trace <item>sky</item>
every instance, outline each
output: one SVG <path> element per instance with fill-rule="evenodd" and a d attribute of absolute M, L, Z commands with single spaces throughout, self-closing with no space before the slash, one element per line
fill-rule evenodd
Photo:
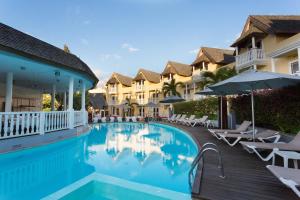
<path fill-rule="evenodd" d="M 112 72 L 118 72 L 130 76 L 135 76 L 139 68 L 144 68 L 161 73 L 168 60 L 189 64 L 193 62 L 200 47 L 204 46 L 220 48 L 229 48 L 232 43 L 239 35 L 248 16 L 252 14 L 270 15 L 281 14 L 285 15 L 300 14 L 300 0 L 47 0 L 0 0 L 0 22 L 6 24 L 63 49 L 64 44 L 68 45 L 71 51 L 87 63 L 99 78 L 101 83 L 105 82 Z"/>

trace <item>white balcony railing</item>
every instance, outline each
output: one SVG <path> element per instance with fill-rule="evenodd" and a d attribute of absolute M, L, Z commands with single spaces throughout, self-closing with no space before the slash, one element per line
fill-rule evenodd
<path fill-rule="evenodd" d="M 144 85 L 141 85 L 137 84 L 136 87 L 136 91 L 142 91 L 144 87 Z"/>
<path fill-rule="evenodd" d="M 137 99 L 137 103 L 140 105 L 144 105 L 146 103 L 145 100 L 146 99 Z"/>
<path fill-rule="evenodd" d="M 110 105 L 117 105 L 118 104 L 118 100 L 116 99 L 112 100 L 112 99 L 107 103 Z"/>
<path fill-rule="evenodd" d="M 110 94 L 115 93 L 117 93 L 117 87 L 109 87 L 109 92 Z"/>
<path fill-rule="evenodd" d="M 74 127 L 86 124 L 88 119 L 86 111 L 55 111 L 51 112 L 0 112 L 0 139 L 12 138 L 31 135 L 39 134 L 43 134 L 49 132 L 67 129 L 71 129 Z"/>
<path fill-rule="evenodd" d="M 243 67 L 247 67 L 245 66 L 255 64 L 254 62 L 259 61 L 264 61 L 265 59 L 265 55 L 262 49 L 254 48 L 253 48 L 248 51 L 237 56 L 236 57 L 236 64 L 237 68 Z"/>
<path fill-rule="evenodd" d="M 159 98 L 150 98 L 149 97 L 148 102 L 156 103 L 155 104 L 159 103 Z"/>

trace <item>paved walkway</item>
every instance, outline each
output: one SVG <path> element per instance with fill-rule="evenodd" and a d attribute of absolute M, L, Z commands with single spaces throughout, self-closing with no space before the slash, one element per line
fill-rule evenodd
<path fill-rule="evenodd" d="M 241 200 L 239 199 L 248 200 L 291 200 L 298 199 L 296 195 L 288 188 L 286 187 L 267 170 L 265 166 L 271 162 L 262 162 L 256 155 L 250 154 L 243 149 L 239 144 L 234 147 L 228 146 L 225 142 L 217 140 L 203 127 L 195 127 L 177 126 L 187 131 L 197 140 L 198 144 L 202 145 L 207 142 L 213 142 L 217 144 L 222 153 L 225 173 L 226 178 L 224 179 L 219 178 L 220 171 L 217 167 L 217 158 L 216 154 L 212 152 L 208 152 L 205 157 L 205 162 L 201 185 L 199 194 L 193 194 L 194 199 L 232 200 Z M 199 180 L 194 184 L 194 189 L 199 188 Z"/>

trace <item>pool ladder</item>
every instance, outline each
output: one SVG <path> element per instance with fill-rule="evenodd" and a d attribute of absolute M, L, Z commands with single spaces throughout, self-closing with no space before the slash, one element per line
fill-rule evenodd
<path fill-rule="evenodd" d="M 218 155 L 218 168 L 220 169 L 220 173 L 219 177 L 223 179 L 225 178 L 224 171 L 223 163 L 221 153 L 217 145 L 209 142 L 204 144 L 199 152 L 192 163 L 191 168 L 188 175 L 189 177 L 189 185 L 191 192 L 192 190 L 194 179 L 195 177 L 194 172 L 196 168 L 199 164 L 200 163 L 201 168 L 200 181 L 201 181 L 201 178 L 204 165 L 204 161 L 203 156 L 204 156 L 206 152 L 211 151 L 216 152 Z M 200 182 L 200 186 L 201 186 L 201 182 Z"/>

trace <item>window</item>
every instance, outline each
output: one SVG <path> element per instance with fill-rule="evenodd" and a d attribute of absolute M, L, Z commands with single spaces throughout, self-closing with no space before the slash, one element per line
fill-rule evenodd
<path fill-rule="evenodd" d="M 295 62 L 291 62 L 291 74 L 295 74 L 295 73 L 299 72 L 299 65 L 298 61 L 293 61 Z"/>

